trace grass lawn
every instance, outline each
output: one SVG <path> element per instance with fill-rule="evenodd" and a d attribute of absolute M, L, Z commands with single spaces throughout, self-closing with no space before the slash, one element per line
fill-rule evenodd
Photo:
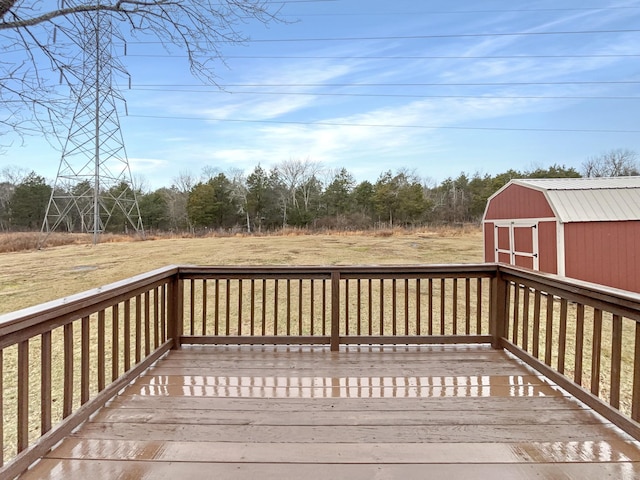
<path fill-rule="evenodd" d="M 478 228 L 464 231 L 453 230 L 423 231 L 416 232 L 386 231 L 377 233 L 246 236 L 167 239 L 109 243 L 94 245 L 68 245 L 36 250 L 0 254 L 0 314 L 31 306 L 103 285 L 170 264 L 225 265 L 300 265 L 425 264 L 474 263 L 483 261 L 482 231 Z"/>

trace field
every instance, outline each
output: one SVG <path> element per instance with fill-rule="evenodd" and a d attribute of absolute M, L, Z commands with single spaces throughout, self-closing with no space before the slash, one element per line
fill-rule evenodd
<path fill-rule="evenodd" d="M 171 264 L 224 265 L 326 265 L 351 264 L 477 263 L 482 261 L 482 236 L 479 228 L 461 230 L 409 231 L 389 230 L 375 233 L 306 235 L 296 232 L 280 235 L 256 236 L 215 236 L 200 238 L 155 239 L 147 241 L 113 241 L 122 239 L 106 238 L 104 243 L 92 245 L 89 237 L 69 237 L 55 243 L 69 243 L 35 250 L 34 236 L 10 234 L 0 235 L 0 262 L 0 315 L 104 285 Z M 13 346 L 5 349 L 0 369 L 3 377 L 4 430 L 4 460 L 13 457 L 16 443 L 15 414 L 18 383 L 16 379 L 17 349 Z M 30 399 L 29 436 L 32 441 L 39 436 L 40 377 L 39 372 L 41 349 L 39 339 L 30 342 Z M 53 349 L 51 363 L 54 381 L 52 391 L 54 424 L 61 419 L 63 365 L 62 328 L 52 334 Z M 79 357 L 80 333 L 77 328 L 75 353 Z M 92 396 L 96 394 L 95 373 L 92 369 Z M 92 342 L 91 357 L 96 358 L 96 342 Z"/>
<path fill-rule="evenodd" d="M 482 235 L 479 228 L 460 230 L 423 230 L 411 232 L 396 230 L 354 234 L 321 234 L 307 235 L 300 232 L 265 236 L 213 236 L 202 238 L 157 239 L 146 241 L 106 241 L 95 246 L 88 243 L 77 243 L 0 254 L 0 314 L 31 306 L 120 280 L 170 264 L 221 265 L 341 265 L 482 263 Z M 508 337 L 516 339 L 538 358 L 572 378 L 575 370 L 580 372 L 578 382 L 587 389 L 595 385 L 601 398 L 608 402 L 612 390 L 616 350 L 620 365 L 620 408 L 626 414 L 630 414 L 635 362 L 634 321 L 617 317 L 610 310 L 600 311 L 587 301 L 584 305 L 565 301 L 525 285 L 511 288 L 511 299 L 527 294 L 529 300 L 520 303 Z M 40 379 L 38 372 L 41 364 L 50 364 L 55 379 L 51 391 L 53 418 L 60 421 L 64 373 L 63 326 L 52 332 L 53 349 L 49 362 L 43 362 L 45 349 L 37 338 L 30 341 L 29 374 L 29 435 L 32 440 L 39 436 Z M 86 343 L 91 349 L 90 358 L 106 358 L 101 367 L 92 364 L 90 373 L 91 397 L 98 393 L 96 373 L 121 368 L 123 350 L 112 359 L 108 354 L 111 345 L 124 344 L 125 331 L 120 325 L 124 310 L 135 312 L 132 304 L 109 307 L 104 314 L 100 331 L 106 331 L 106 354 L 96 355 L 96 347 L 100 342 L 93 327 Z M 16 373 L 19 353 L 15 345 L 4 350 L 4 375 L 5 458 L 10 458 L 16 441 L 15 416 L 18 385 Z M 427 301 L 434 318 L 448 318 L 446 334 L 451 334 L 451 325 L 458 323 L 458 332 L 463 331 L 461 310 L 444 301 L 444 280 L 441 286 L 434 281 L 433 297 L 443 302 Z M 220 294 L 228 301 L 221 302 L 220 319 L 226 318 L 227 330 L 231 318 L 247 323 L 247 315 L 234 314 L 233 308 L 241 303 L 229 302 L 229 298 L 240 299 L 248 296 L 248 290 L 239 283 L 220 283 Z M 198 321 L 212 320 L 205 299 L 206 288 L 203 281 L 185 285 L 196 307 L 191 314 L 191 333 L 205 330 Z M 390 332 L 388 322 L 395 321 L 395 314 L 387 316 L 389 306 L 396 312 L 390 289 L 386 288 L 379 312 L 372 317 L 384 319 L 385 332 Z M 276 304 L 287 310 L 274 316 L 262 303 L 263 319 L 287 318 L 289 309 L 289 300 Z M 74 363 L 79 362 L 82 339 L 79 327 L 73 330 Z M 449 283 L 446 290 L 463 305 L 465 298 L 463 292 Z M 415 298 L 415 284 L 403 283 L 397 289 L 408 293 L 405 298 Z M 364 303 L 351 291 L 351 312 Z M 136 305 L 150 305 L 149 297 L 133 299 Z M 295 282 L 290 297 L 287 283 L 287 297 L 296 306 Z M 482 288 L 483 305 L 488 305 L 488 288 Z M 153 335 L 148 331 L 144 333 L 145 341 L 154 336 L 159 327 L 153 326 Z M 380 297 L 374 285 L 372 298 L 381 298 L 383 290 L 380 283 Z M 74 407 L 79 407 L 79 397 L 74 395 Z M 263 293 L 262 297 L 281 298 L 276 295 Z M 274 332 L 274 323 L 267 325 L 267 331 Z M 467 292 L 467 298 L 475 299 L 474 292 Z M 121 316 L 112 317 L 113 311 L 121 311 Z M 299 319 L 306 318 L 300 306 Z M 538 294 L 537 313 L 533 301 Z M 323 302 L 317 301 L 311 308 L 317 308 Z M 578 355 L 584 367 L 577 366 Z"/>
<path fill-rule="evenodd" d="M 248 236 L 166 239 L 92 244 L 75 244 L 42 249 L 0 254 L 0 314 L 17 310 L 100 286 L 160 267 L 173 264 L 224 265 L 300 265 L 421 264 L 476 263 L 482 261 L 482 234 L 479 228 L 459 230 L 424 230 L 416 232 L 386 231 L 376 233 Z"/>

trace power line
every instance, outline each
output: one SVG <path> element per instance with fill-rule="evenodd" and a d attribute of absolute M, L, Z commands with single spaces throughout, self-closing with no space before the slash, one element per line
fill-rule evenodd
<path fill-rule="evenodd" d="M 192 117 L 165 116 L 155 115 L 135 115 L 128 115 L 133 118 L 145 118 L 179 120 L 208 121 L 236 123 L 282 124 L 287 125 L 322 126 L 358 127 L 377 128 L 393 128 L 416 129 L 461 130 L 486 131 L 507 131 L 530 132 L 563 133 L 604 133 L 635 134 L 640 133 L 640 130 L 585 129 L 516 128 L 512 127 L 474 127 L 452 126 L 416 125 L 378 124 L 364 124 L 333 122 L 313 122 L 291 121 L 265 120 L 238 119 L 220 118 Z"/>
<path fill-rule="evenodd" d="M 539 32 L 509 32 L 487 33 L 447 34 L 414 35 L 404 36 L 382 36 L 348 37 L 325 37 L 262 39 L 247 39 L 242 43 L 255 43 L 316 42 L 360 41 L 385 40 L 412 40 L 431 39 L 454 38 L 506 37 L 519 36 L 542 36 L 565 35 L 584 35 L 605 34 L 636 33 L 640 32 L 640 29 L 613 29 L 609 30 L 588 30 Z M 162 42 L 154 41 L 133 41 L 128 44 L 162 44 Z"/>
<path fill-rule="evenodd" d="M 313 16 L 378 16 L 401 15 L 438 15 L 461 14 L 498 13 L 520 13 L 543 12 L 580 11 L 604 11 L 640 9 L 640 5 L 635 6 L 623 6 L 601 7 L 548 8 L 506 9 L 467 10 L 440 10 L 405 12 L 371 12 L 349 13 L 305 13 L 301 14 L 287 13 L 286 16 L 294 16 L 298 17 Z"/>
<path fill-rule="evenodd" d="M 314 56 L 280 55 L 225 55 L 224 59 L 284 59 L 305 60 L 324 59 L 334 60 L 367 59 L 378 60 L 416 60 L 427 59 L 432 60 L 445 59 L 468 59 L 472 60 L 483 59 L 520 59 L 543 58 L 555 59 L 578 58 L 583 58 L 587 59 L 596 58 L 627 58 L 640 57 L 640 54 L 595 54 L 573 55 L 498 55 L 476 56 L 463 55 L 457 56 L 450 55 L 444 56 L 425 55 L 411 56 Z M 188 58 L 188 55 L 154 54 L 126 54 L 127 57 L 169 58 Z"/>
<path fill-rule="evenodd" d="M 247 43 L 291 42 L 309 42 L 332 41 L 349 41 L 372 40 L 400 40 L 423 39 L 458 38 L 496 37 L 513 36 L 534 36 L 557 35 L 585 35 L 598 34 L 621 33 L 635 33 L 640 32 L 640 29 L 618 29 L 616 30 L 595 30 L 573 31 L 537 32 L 515 32 L 493 33 L 450 34 L 441 34 L 398 36 L 372 37 L 331 37 L 280 39 L 263 39 L 247 40 Z"/>
<path fill-rule="evenodd" d="M 222 94 L 237 95 L 249 94 L 253 95 L 310 96 L 328 96 L 351 97 L 379 97 L 402 98 L 449 98 L 472 99 L 570 99 L 593 100 L 640 100 L 639 96 L 523 96 L 469 95 L 429 95 L 407 94 L 346 93 L 304 92 L 269 92 L 247 91 L 228 91 L 212 90 Z M 180 93 L 207 93 L 212 91 L 210 90 L 170 89 L 142 88 L 133 87 L 131 91 L 150 91 Z"/>
<path fill-rule="evenodd" d="M 640 81 L 569 81 L 547 82 L 490 82 L 478 83 L 474 82 L 464 83 L 322 83 L 262 84 L 255 84 L 251 83 L 243 84 L 216 84 L 217 88 L 260 87 L 267 87 L 271 88 L 278 87 L 351 87 L 422 87 L 451 86 L 523 86 L 546 85 L 633 85 L 640 84 Z M 144 87 L 149 88 L 157 87 L 160 88 L 178 88 L 183 87 L 188 88 L 201 87 L 201 85 L 189 84 L 136 84 L 136 88 Z"/>

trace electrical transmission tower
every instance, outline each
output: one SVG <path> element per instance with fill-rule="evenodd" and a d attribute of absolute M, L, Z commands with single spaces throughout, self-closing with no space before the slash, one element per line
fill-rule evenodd
<path fill-rule="evenodd" d="M 132 229 L 144 237 L 144 230 L 120 126 L 116 103 L 124 100 L 113 84 L 114 71 L 124 71 L 117 57 L 113 56 L 114 31 L 109 13 L 99 11 L 77 15 L 77 21 L 64 33 L 80 48 L 79 65 L 71 66 L 64 74 L 75 77 L 76 86 L 71 88 L 77 104 L 64 142 L 59 168 L 42 227 L 41 239 L 59 228 L 69 232 L 80 232 L 93 234 L 93 244 L 97 243 L 100 235 L 109 225 L 111 231 L 126 232 Z"/>

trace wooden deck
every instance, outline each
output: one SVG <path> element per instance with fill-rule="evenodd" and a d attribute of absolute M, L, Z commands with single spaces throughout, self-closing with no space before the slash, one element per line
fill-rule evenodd
<path fill-rule="evenodd" d="M 348 347 L 332 353 L 329 347 L 186 347 L 168 354 L 20 478 L 91 479 L 113 478 L 262 479 L 303 478 L 307 480 L 333 478 L 365 479 L 382 478 L 511 478 L 640 479 L 640 444 L 506 352 L 484 346 Z"/>

